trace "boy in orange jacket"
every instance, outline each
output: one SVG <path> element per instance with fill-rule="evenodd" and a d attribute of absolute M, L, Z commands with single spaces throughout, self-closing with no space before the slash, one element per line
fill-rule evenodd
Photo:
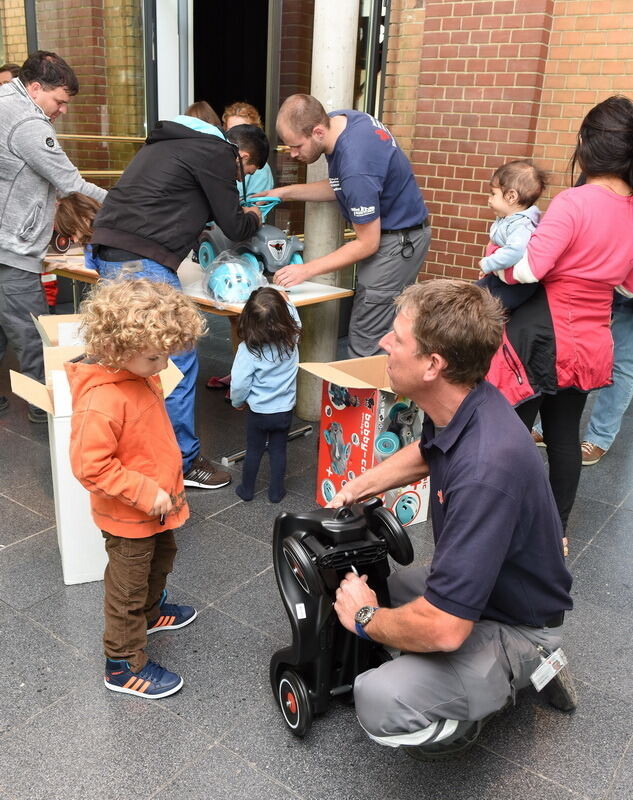
<path fill-rule="evenodd" d="M 204 331 L 204 322 L 189 299 L 167 285 L 131 277 L 97 285 L 81 306 L 86 355 L 66 366 L 73 402 L 70 455 L 74 475 L 90 491 L 92 516 L 103 533 L 108 560 L 104 576 L 104 644 L 106 659 L 105 684 L 108 689 L 154 699 L 174 694 L 183 686 L 182 678 L 148 659 L 145 650 L 148 633 L 185 627 L 198 615 L 193 607 L 166 603 L 165 584 L 177 551 L 173 531 L 187 520 L 189 512 L 184 490 L 181 454 L 165 406 L 158 372 L 167 366 L 168 355 L 193 348 Z"/>

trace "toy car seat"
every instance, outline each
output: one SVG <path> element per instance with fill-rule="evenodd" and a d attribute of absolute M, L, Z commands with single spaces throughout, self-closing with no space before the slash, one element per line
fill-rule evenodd
<path fill-rule="evenodd" d="M 294 735 L 301 737 L 311 728 L 313 716 L 324 712 L 333 697 L 350 695 L 356 675 L 389 660 L 390 656 L 380 644 L 360 638 L 343 628 L 333 608 L 336 590 L 345 574 L 356 569 L 361 574 L 365 574 L 381 605 L 389 605 L 387 578 L 390 573 L 388 555 L 401 564 L 409 564 L 413 558 L 413 548 L 405 530 L 377 497 L 366 502 L 336 509 L 322 509 L 300 514 L 281 513 L 275 521 L 273 544 L 273 562 L 278 586 L 291 624 L 293 644 L 274 653 L 270 665 L 270 682 L 286 723 Z"/>

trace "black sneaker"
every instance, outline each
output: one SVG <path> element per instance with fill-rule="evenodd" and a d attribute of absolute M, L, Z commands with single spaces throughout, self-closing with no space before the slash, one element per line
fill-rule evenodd
<path fill-rule="evenodd" d="M 7 397 L 5 396 L 0 396 L 0 414 L 3 413 L 8 410 L 9 406 L 9 401 Z"/>
<path fill-rule="evenodd" d="M 133 672 L 127 660 L 118 660 L 107 658 L 106 663 L 104 682 L 106 687 L 112 691 L 136 695 L 145 699 L 159 699 L 174 694 L 182 688 L 183 680 L 180 676 L 167 670 L 151 660 L 138 672 Z"/>
<path fill-rule="evenodd" d="M 31 423 L 38 424 L 47 423 L 48 419 L 48 413 L 45 411 L 33 405 L 29 404 L 27 413 L 28 419 Z"/>
<path fill-rule="evenodd" d="M 567 712 L 574 711 L 577 705 L 577 695 L 575 685 L 569 666 L 564 666 L 556 675 L 542 690 L 542 694 L 549 704 L 560 711 Z"/>
<path fill-rule="evenodd" d="M 148 635 L 159 631 L 168 630 L 174 630 L 184 627 L 194 621 L 197 616 L 197 612 L 192 606 L 171 604 L 165 602 L 167 597 L 167 591 L 163 590 L 159 609 L 160 615 L 158 618 L 147 630 Z"/>
<path fill-rule="evenodd" d="M 199 455 L 193 462 L 189 470 L 184 476 L 184 485 L 187 487 L 194 487 L 206 489 L 217 489 L 228 485 L 231 481 L 231 474 L 217 470 L 205 457 Z"/>

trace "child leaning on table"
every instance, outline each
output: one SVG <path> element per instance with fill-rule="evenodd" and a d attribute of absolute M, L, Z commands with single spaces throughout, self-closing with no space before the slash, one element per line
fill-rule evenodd
<path fill-rule="evenodd" d="M 524 255 L 530 238 L 541 218 L 541 212 L 535 204 L 546 187 L 547 175 L 529 160 L 516 160 L 504 164 L 495 171 L 491 179 L 488 205 L 497 216 L 490 230 L 490 242 L 486 250 L 486 255 L 479 263 L 481 274 L 478 284 L 486 288 L 501 301 L 507 310 L 514 310 L 536 292 L 538 284 L 507 284 L 496 274 L 516 264 Z"/>
<path fill-rule="evenodd" d="M 86 348 L 85 356 L 65 365 L 73 400 L 70 453 L 73 474 L 90 493 L 92 515 L 103 534 L 108 561 L 104 576 L 104 614 L 105 684 L 108 689 L 154 699 L 174 694 L 184 685 L 181 677 L 147 658 L 145 650 L 148 634 L 185 627 L 198 616 L 192 607 L 167 603 L 165 585 L 177 552 L 173 531 L 185 523 L 190 513 L 184 491 L 181 454 L 165 406 L 158 372 L 167 366 L 168 355 L 193 348 L 206 327 L 191 301 L 168 285 L 143 279 L 123 279 L 111 282 L 99 282 L 81 304 L 82 326 Z"/>
<path fill-rule="evenodd" d="M 296 382 L 298 367 L 298 341 L 301 325 L 296 309 L 288 300 L 286 294 L 270 287 L 262 287 L 252 292 L 239 317 L 237 331 L 241 340 L 232 366 L 230 394 L 232 405 L 239 409 L 248 408 L 247 427 L 247 440 L 241 484 L 236 487 L 237 496 L 246 501 L 252 500 L 255 489 L 255 482 L 263 453 L 268 449 L 270 464 L 270 481 L 267 498 L 273 503 L 279 503 L 286 494 L 284 484 L 286 465 L 287 435 L 290 429 L 296 398 Z"/>

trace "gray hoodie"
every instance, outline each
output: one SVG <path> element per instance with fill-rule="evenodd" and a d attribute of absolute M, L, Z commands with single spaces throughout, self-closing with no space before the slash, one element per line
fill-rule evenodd
<path fill-rule="evenodd" d="M 107 191 L 84 180 L 58 143 L 53 126 L 40 107 L 32 101 L 20 80 L 16 78 L 0 87 L 0 263 L 35 273 L 42 272 L 42 261 L 52 234 L 56 197 L 79 191 L 102 203 Z"/>

